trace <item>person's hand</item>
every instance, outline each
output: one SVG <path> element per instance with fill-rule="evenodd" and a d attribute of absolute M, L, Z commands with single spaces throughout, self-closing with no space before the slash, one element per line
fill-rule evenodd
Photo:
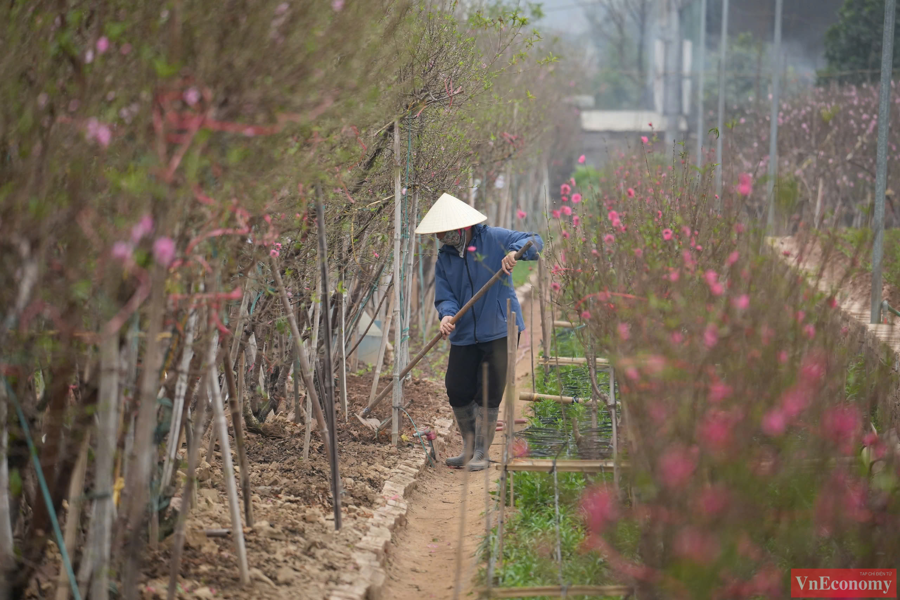
<path fill-rule="evenodd" d="M 515 256 L 517 252 L 513 251 L 508 254 L 502 259 L 502 268 L 504 273 L 509 274 L 511 273 L 517 262 Z"/>
<path fill-rule="evenodd" d="M 449 316 L 446 316 L 441 319 L 440 326 L 440 332 L 445 340 L 455 329 L 455 324 L 451 322 L 453 317 Z"/>

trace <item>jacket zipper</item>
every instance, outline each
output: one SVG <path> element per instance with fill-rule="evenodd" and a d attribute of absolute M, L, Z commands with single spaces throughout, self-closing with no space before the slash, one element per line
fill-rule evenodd
<path fill-rule="evenodd" d="M 472 291 L 472 295 L 475 296 L 474 284 L 472 280 L 469 268 L 468 261 L 468 251 L 464 258 L 467 274 L 470 284 Z M 472 308 L 472 312 L 474 323 L 474 333 L 475 343 L 479 343 L 477 336 L 477 318 L 475 309 L 474 304 Z"/>

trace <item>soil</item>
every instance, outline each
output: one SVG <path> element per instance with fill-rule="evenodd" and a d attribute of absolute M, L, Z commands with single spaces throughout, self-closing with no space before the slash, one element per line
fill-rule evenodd
<path fill-rule="evenodd" d="M 265 438 L 250 434 L 246 445 L 250 463 L 254 527 L 245 529 L 245 540 L 253 584 L 247 590 L 240 586 L 237 560 L 232 537 L 208 537 L 204 531 L 231 527 L 218 449 L 210 464 L 204 460 L 199 471 L 198 506 L 192 510 L 181 572 L 180 598 L 262 598 L 321 599 L 336 586 L 354 581 L 352 550 L 367 529 L 372 509 L 390 470 L 408 453 L 423 451 L 407 418 L 400 432 L 408 439 L 395 449 L 390 443 L 390 426 L 378 438 L 353 416 L 364 407 L 371 388 L 372 375 L 348 376 L 348 395 L 351 413 L 348 421 L 338 412 L 340 469 L 344 491 L 342 499 L 342 530 L 335 532 L 330 490 L 330 472 L 321 441 L 314 430 L 308 463 L 302 460 L 304 430 L 282 414 L 268 420 L 282 436 Z M 442 385 L 423 379 L 414 379 L 405 386 L 405 399 L 410 403 L 408 410 L 420 430 L 431 427 L 435 419 L 450 417 Z M 170 566 L 171 535 L 147 559 L 142 590 L 144 598 L 164 598 Z M 373 412 L 382 419 L 389 415 L 389 403 L 384 403 Z M 207 444 L 200 447 L 205 460 Z"/>
<path fill-rule="evenodd" d="M 864 313 L 864 321 L 868 320 L 871 302 L 872 277 L 870 272 L 853 263 L 853 260 L 836 249 L 829 252 L 821 244 L 799 236 L 779 238 L 775 243 L 777 249 L 786 254 L 784 259 L 811 273 L 817 273 L 824 262 L 826 266 L 822 272 L 823 289 L 836 289 L 838 302 L 851 314 Z M 886 299 L 891 306 L 900 308 L 900 290 L 885 284 L 883 288 L 882 299 Z"/>
<path fill-rule="evenodd" d="M 459 598 L 471 597 L 479 569 L 483 566 L 475 554 L 485 534 L 486 479 L 484 472 L 469 474 L 465 471 L 440 465 L 427 472 L 409 499 L 408 525 L 396 536 L 388 560 L 388 577 L 382 597 L 391 600 L 419 600 L 423 598 L 446 599 L 454 598 L 454 588 L 458 580 L 461 586 Z M 536 360 L 542 337 L 537 304 L 532 308 L 531 295 L 526 295 L 522 304 L 526 330 L 522 335 L 517 356 L 517 391 L 532 390 L 531 349 Z M 503 432 L 497 431 L 491 450 L 492 461 L 499 463 Z M 493 467 L 489 472 L 490 489 L 496 490 L 500 471 Z M 448 455 L 460 453 L 461 440 L 458 435 L 447 448 Z M 516 400 L 514 409 L 516 418 L 522 417 L 529 403 Z M 501 404 L 501 420 L 505 411 L 505 404 Z M 466 501 L 463 508 L 464 490 Z"/>

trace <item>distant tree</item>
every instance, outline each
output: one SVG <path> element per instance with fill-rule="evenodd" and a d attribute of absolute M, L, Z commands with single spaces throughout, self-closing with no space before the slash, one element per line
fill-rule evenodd
<path fill-rule="evenodd" d="M 825 35 L 825 56 L 827 63 L 827 68 L 819 72 L 819 82 L 860 83 L 877 81 L 880 73 L 882 47 L 885 0 L 845 0 L 844 4 L 838 11 L 839 21 L 828 29 Z M 900 63 L 900 47 L 895 40 L 894 49 L 894 61 L 895 69 Z"/>

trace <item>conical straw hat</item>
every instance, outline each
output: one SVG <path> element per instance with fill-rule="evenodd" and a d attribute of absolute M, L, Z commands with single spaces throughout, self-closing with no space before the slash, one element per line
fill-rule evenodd
<path fill-rule="evenodd" d="M 486 221 L 487 217 L 469 205 L 449 194 L 444 193 L 425 215 L 415 231 L 416 234 L 428 234 L 439 233 L 468 227 Z"/>

